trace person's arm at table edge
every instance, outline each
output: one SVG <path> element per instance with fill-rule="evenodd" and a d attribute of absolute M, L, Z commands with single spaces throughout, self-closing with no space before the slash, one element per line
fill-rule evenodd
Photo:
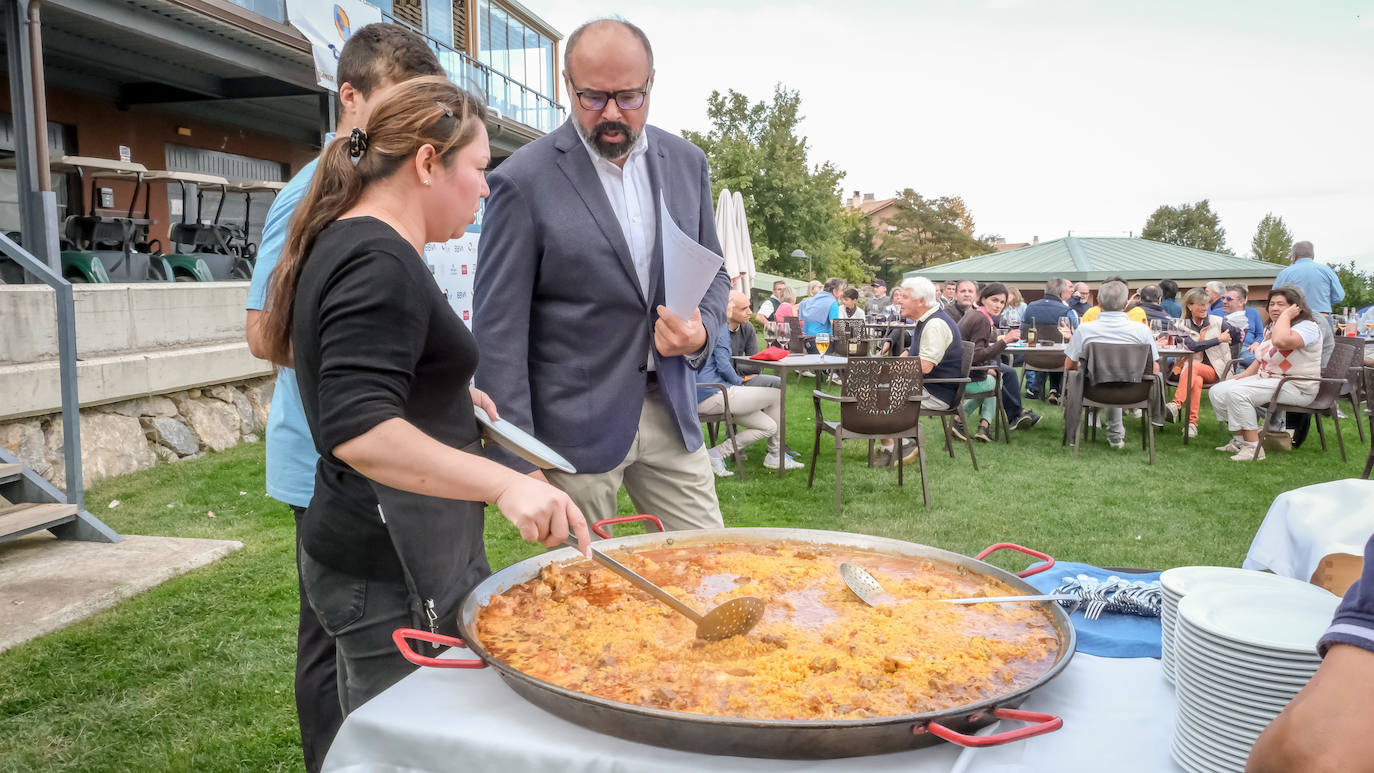
<path fill-rule="evenodd" d="M 1374 735 L 1371 731 L 1371 717 L 1374 713 L 1374 652 L 1346 644 L 1336 644 L 1331 647 L 1313 678 L 1263 732 L 1254 746 L 1245 773 L 1374 773 Z"/>
<path fill-rule="evenodd" d="M 524 430 L 533 433 L 529 369 L 530 314 L 539 259 L 538 236 L 525 199 L 517 184 L 498 169 L 488 177 L 491 194 L 488 199 L 479 246 L 479 258 L 474 278 L 474 298 L 473 331 L 481 354 L 475 380 L 476 386 L 491 395 L 496 402 L 503 418 Z M 488 457 L 522 474 L 538 470 L 535 466 L 502 448 L 487 446 Z"/>

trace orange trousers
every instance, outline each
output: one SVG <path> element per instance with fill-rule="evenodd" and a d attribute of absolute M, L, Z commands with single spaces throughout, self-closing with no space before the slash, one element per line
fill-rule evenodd
<path fill-rule="evenodd" d="M 1205 386 L 1216 383 L 1219 379 L 1214 369 L 1208 364 L 1201 362 L 1194 362 L 1191 371 L 1191 380 L 1184 380 L 1189 371 L 1188 366 L 1185 362 L 1179 375 L 1180 381 L 1173 399 L 1174 403 L 1181 405 L 1187 400 L 1191 390 L 1199 391 Z M 1188 424 L 1196 424 L 1201 400 L 1200 397 L 1190 405 Z"/>

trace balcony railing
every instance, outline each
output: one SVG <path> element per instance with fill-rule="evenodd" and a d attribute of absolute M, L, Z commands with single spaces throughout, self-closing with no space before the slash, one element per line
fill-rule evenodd
<path fill-rule="evenodd" d="M 504 116 L 546 133 L 553 131 L 564 119 L 564 106 L 554 100 L 474 59 L 460 51 L 419 31 L 414 30 L 430 43 L 448 77 L 461 87 L 481 93 L 489 106 Z M 384 20 L 415 29 L 404 22 L 383 11 Z"/>

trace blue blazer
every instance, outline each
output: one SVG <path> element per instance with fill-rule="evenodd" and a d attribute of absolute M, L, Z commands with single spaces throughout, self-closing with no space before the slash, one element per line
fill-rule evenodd
<path fill-rule="evenodd" d="M 662 223 L 657 224 L 650 276 L 651 297 L 644 297 L 627 243 L 595 169 L 571 121 L 518 150 L 492 172 L 475 273 L 473 328 L 480 354 L 476 385 L 491 395 L 503 417 L 537 436 L 584 473 L 605 473 L 623 461 L 637 432 L 647 383 L 646 360 L 652 350 L 659 384 L 688 452 L 703 445 L 695 391 L 695 371 L 708 356 L 723 325 L 730 283 L 723 265 L 699 306 L 707 339 L 704 349 L 687 357 L 662 357 L 652 345 L 657 306 L 664 303 Z M 647 158 L 657 217 L 660 192 L 677 227 L 717 254 L 722 254 L 714 223 L 714 207 L 706 158 L 698 147 L 681 138 L 646 124 L 649 143 Z M 527 463 L 498 449 L 491 456 L 524 473 L 534 468 Z"/>

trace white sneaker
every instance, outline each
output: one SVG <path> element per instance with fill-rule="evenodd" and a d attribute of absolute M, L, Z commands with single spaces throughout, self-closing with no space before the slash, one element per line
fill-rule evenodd
<path fill-rule="evenodd" d="M 726 468 L 723 456 L 717 456 L 712 454 L 708 454 L 711 468 L 716 477 L 732 477 L 734 473 Z"/>
<path fill-rule="evenodd" d="M 1196 424 L 1189 424 L 1186 429 L 1187 437 L 1192 438 L 1197 437 L 1198 431 Z"/>
<path fill-rule="evenodd" d="M 1214 450 L 1233 454 L 1241 450 L 1241 440 L 1236 436 L 1232 436 L 1232 438 L 1226 445 L 1218 447 Z"/>
<path fill-rule="evenodd" d="M 1169 423 L 1174 423 L 1178 421 L 1180 410 L 1180 405 L 1173 402 L 1169 402 L 1165 404 L 1166 420 Z"/>
<path fill-rule="evenodd" d="M 778 469 L 779 463 L 779 455 L 773 453 L 769 453 L 764 457 L 763 466 L 768 469 Z M 805 467 L 802 463 L 787 457 L 783 457 L 783 469 L 799 469 Z"/>
<path fill-rule="evenodd" d="M 1109 446 L 1114 449 L 1124 449 L 1125 445 L 1125 440 L 1123 439 L 1121 440 L 1109 440 Z"/>
<path fill-rule="evenodd" d="M 1239 451 L 1230 457 L 1232 461 L 1240 461 L 1242 462 L 1254 460 L 1261 460 L 1265 458 L 1265 453 L 1261 445 L 1259 449 L 1258 456 L 1255 456 L 1255 447 L 1247 444 L 1242 444 Z"/>

